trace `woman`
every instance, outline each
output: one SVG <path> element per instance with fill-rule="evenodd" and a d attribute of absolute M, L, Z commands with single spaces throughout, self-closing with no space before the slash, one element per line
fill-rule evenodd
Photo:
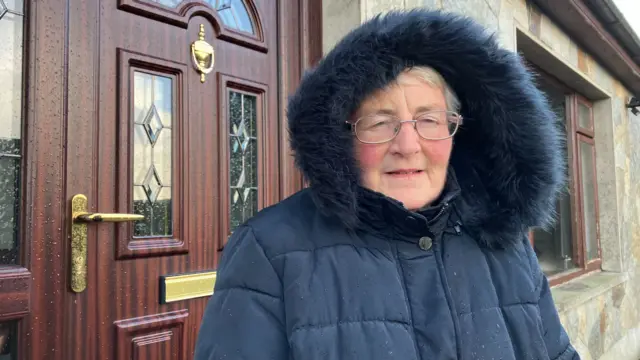
<path fill-rule="evenodd" d="M 551 224 L 556 197 L 564 183 L 560 131 L 546 101 L 516 55 L 503 49 L 476 24 L 468 19 L 444 13 L 420 10 L 396 12 L 372 19 L 349 34 L 303 80 L 288 109 L 291 143 L 298 164 L 310 187 L 261 212 L 233 233 L 220 262 L 215 292 L 207 307 L 196 348 L 195 359 L 564 359 L 579 359 L 558 317 L 547 283 L 526 236 L 529 227 Z"/>

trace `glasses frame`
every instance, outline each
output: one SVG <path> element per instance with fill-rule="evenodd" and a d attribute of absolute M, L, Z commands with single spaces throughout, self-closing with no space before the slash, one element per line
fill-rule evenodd
<path fill-rule="evenodd" d="M 448 121 L 456 124 L 456 126 L 452 133 L 449 136 L 437 138 L 431 138 L 423 136 L 420 133 L 417 129 L 417 122 L 421 120 L 410 119 L 412 120 L 403 120 L 398 119 L 398 125 L 394 134 L 390 139 L 382 141 L 374 142 L 364 141 L 360 139 L 357 133 L 356 128 L 357 124 L 363 119 L 367 118 L 370 115 L 366 115 L 359 118 L 354 122 L 346 121 L 346 122 L 351 128 L 351 130 L 359 142 L 367 144 L 380 144 L 389 142 L 396 138 L 399 133 L 401 128 L 404 123 L 413 123 L 413 127 L 416 132 L 421 139 L 436 141 L 445 140 L 450 138 L 455 135 L 462 124 L 464 118 L 458 113 L 453 111 L 443 110 L 434 110 L 422 114 L 425 115 L 432 113 L 440 113 L 444 112 L 450 115 L 456 119 L 456 121 Z M 449 116 L 446 118 L 449 119 Z"/>

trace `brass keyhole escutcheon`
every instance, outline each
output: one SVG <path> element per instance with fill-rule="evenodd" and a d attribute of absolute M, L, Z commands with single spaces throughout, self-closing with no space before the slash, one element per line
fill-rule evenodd
<path fill-rule="evenodd" d="M 204 83 L 206 75 L 210 73 L 213 69 L 215 60 L 214 57 L 214 48 L 205 39 L 205 29 L 203 24 L 200 24 L 199 39 L 191 44 L 191 48 L 192 60 L 196 69 L 200 74 L 201 83 Z"/>

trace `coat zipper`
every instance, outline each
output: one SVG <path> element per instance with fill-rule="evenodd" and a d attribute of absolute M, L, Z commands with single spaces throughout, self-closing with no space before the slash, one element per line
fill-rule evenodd
<path fill-rule="evenodd" d="M 445 202 L 438 213 L 437 212 L 436 216 L 431 219 L 428 223 L 428 225 L 430 225 L 434 223 L 445 211 L 448 208 L 449 204 L 448 202 Z"/>

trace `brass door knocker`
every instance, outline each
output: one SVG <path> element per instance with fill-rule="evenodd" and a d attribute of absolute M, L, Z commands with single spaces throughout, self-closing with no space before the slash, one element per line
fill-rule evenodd
<path fill-rule="evenodd" d="M 214 66 L 214 49 L 212 45 L 205 41 L 205 32 L 204 25 L 200 24 L 199 39 L 191 44 L 191 48 L 192 60 L 196 69 L 201 75 L 201 82 L 204 83 L 206 75 L 210 73 Z"/>

